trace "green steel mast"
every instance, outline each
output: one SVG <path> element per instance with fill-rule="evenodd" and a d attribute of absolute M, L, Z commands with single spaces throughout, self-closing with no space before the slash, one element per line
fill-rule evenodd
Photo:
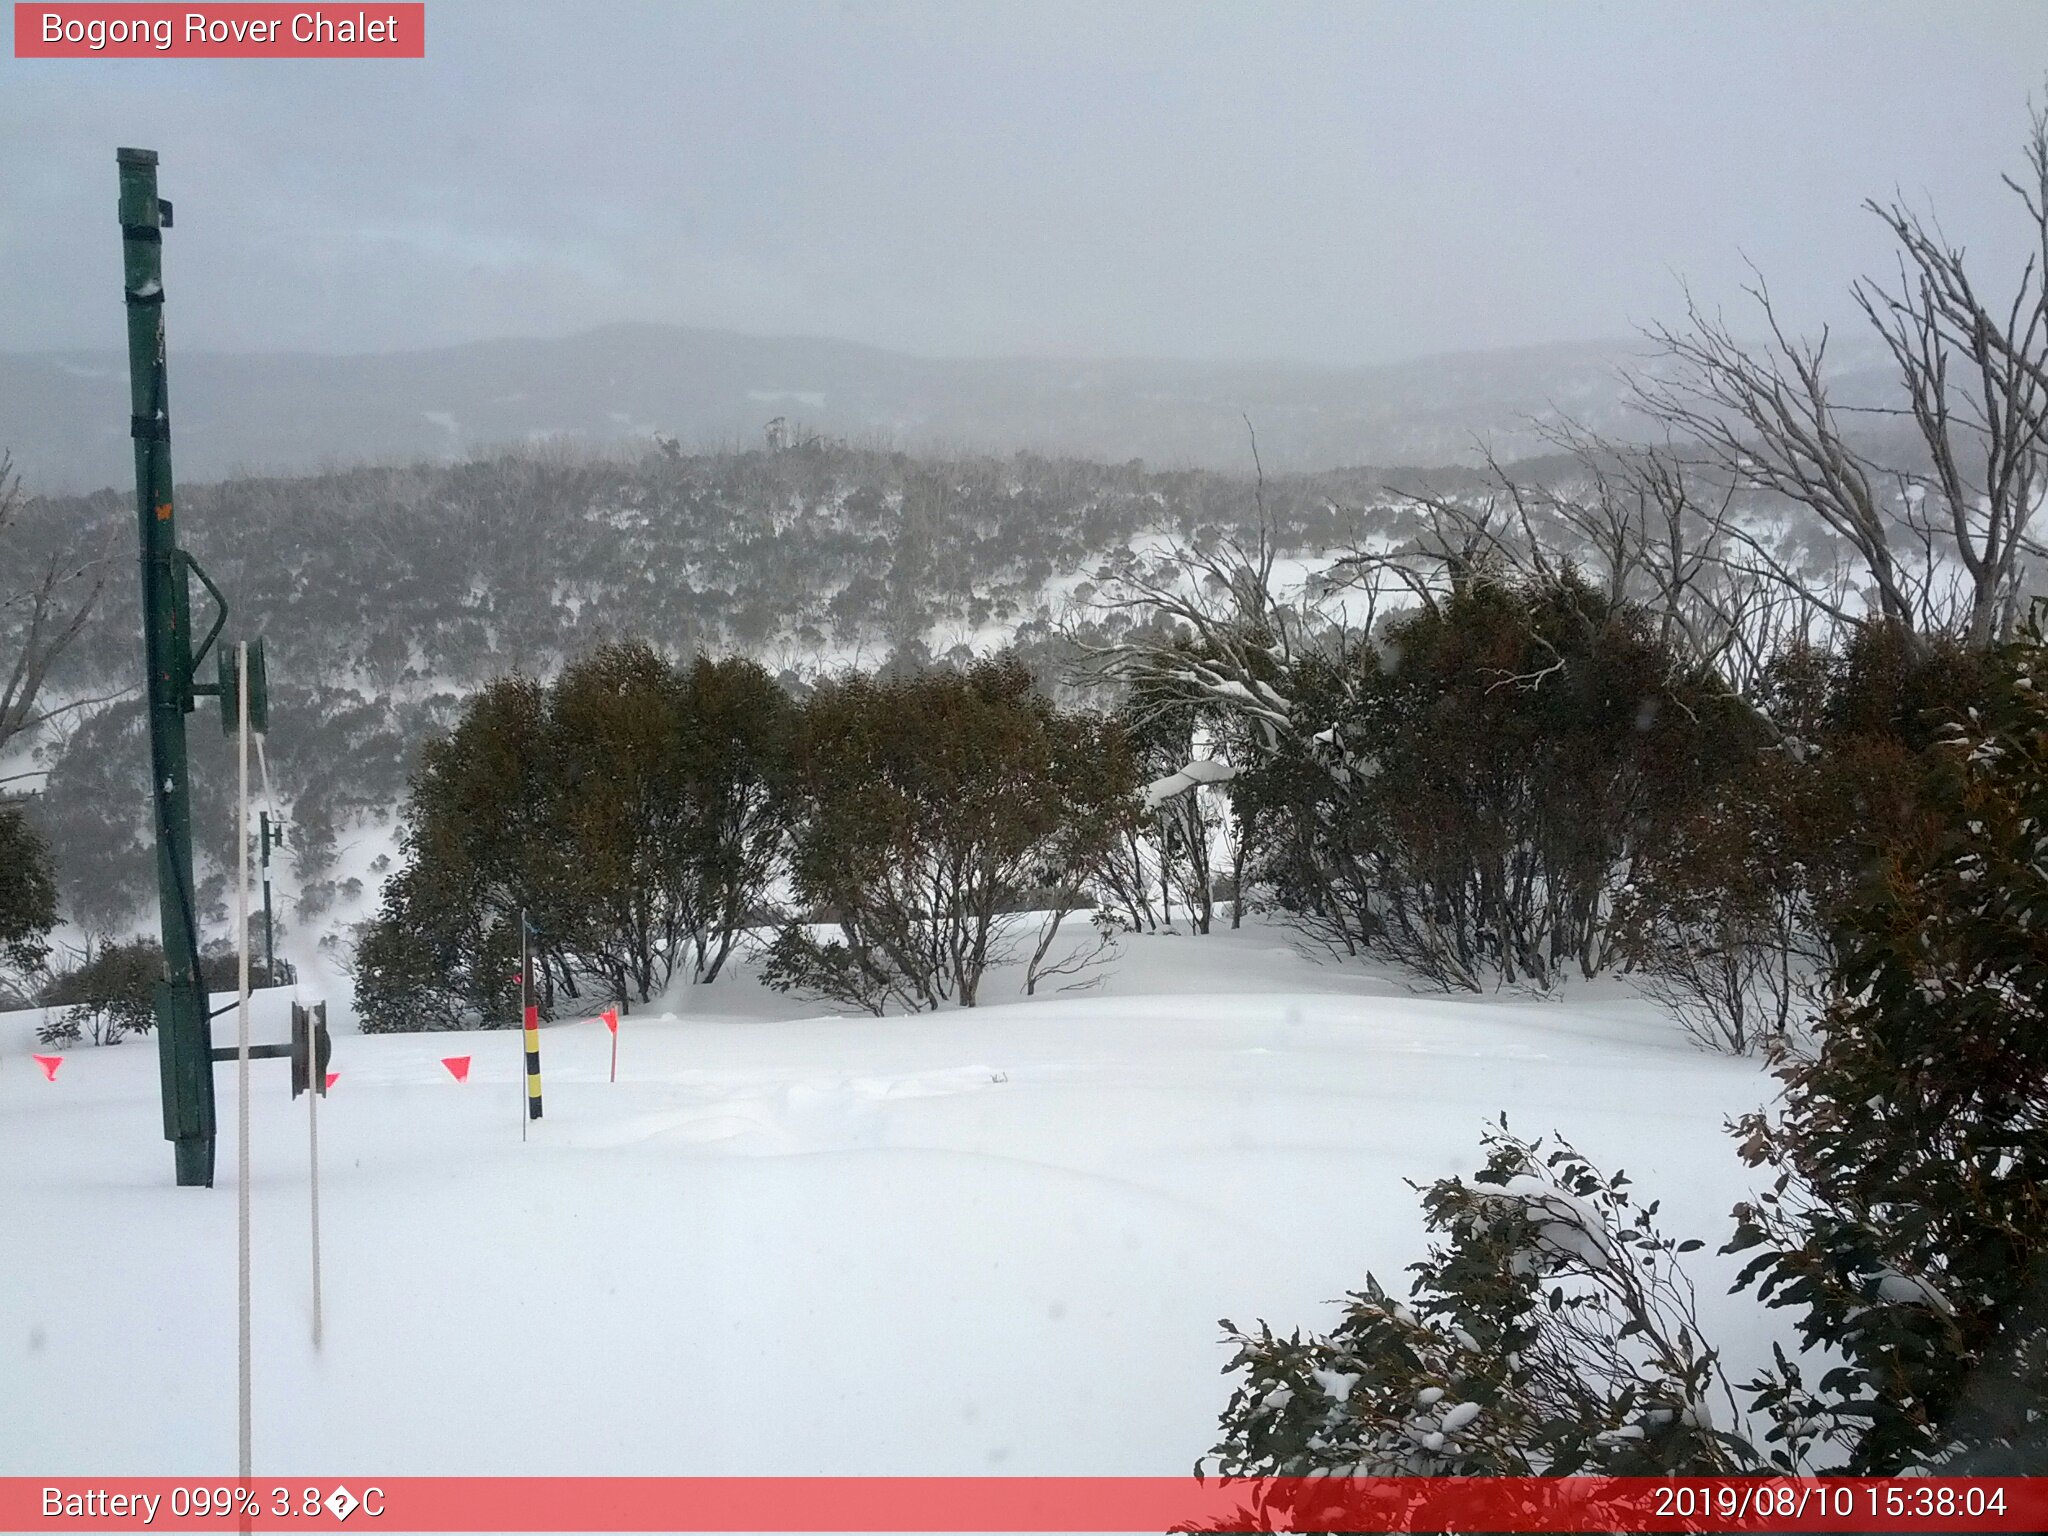
<path fill-rule="evenodd" d="M 156 986 L 155 1013 L 161 1067 L 165 1136 L 174 1143 L 178 1185 L 211 1186 L 214 1172 L 216 1119 L 208 1000 L 200 979 L 198 924 L 194 898 L 186 721 L 199 692 L 216 693 L 217 687 L 194 687 L 194 671 L 226 620 L 218 592 L 177 545 L 170 450 L 160 232 L 171 225 L 171 204 L 157 196 L 157 154 L 151 150 L 124 148 L 117 151 L 131 383 L 131 423 L 136 471 L 142 608 L 151 754 L 151 783 L 166 977 Z M 221 609 L 209 633 L 196 652 L 191 645 L 189 572 L 197 574 Z"/>

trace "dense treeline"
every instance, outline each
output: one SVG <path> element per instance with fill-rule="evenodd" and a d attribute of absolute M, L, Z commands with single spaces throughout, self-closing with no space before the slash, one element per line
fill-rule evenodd
<path fill-rule="evenodd" d="M 674 664 L 639 642 L 604 646 L 548 683 L 517 675 L 486 685 L 420 758 L 402 823 L 406 859 L 358 953 L 360 1002 L 385 1027 L 505 1017 L 523 909 L 548 999 L 647 1001 L 679 975 L 708 982 L 756 935 L 770 982 L 879 1012 L 975 1002 L 989 966 L 1028 956 L 1031 987 L 1066 916 L 1086 909 L 1131 928 L 1209 927 L 1216 906 L 1265 902 L 1320 944 L 1398 962 L 1421 982 L 1468 990 L 1626 971 L 1712 1045 L 1743 1052 L 1796 1031 L 1836 956 L 1834 930 L 1870 868 L 1939 823 L 1929 801 L 1938 723 L 1985 688 L 1984 653 L 1946 643 L 1911 649 L 1877 626 L 1828 649 L 1789 645 L 1762 669 L 1768 716 L 1661 638 L 1647 610 L 1565 569 L 1539 580 L 1479 565 L 1421 603 L 1297 653 L 1251 635 L 1265 705 L 1212 683 L 1222 639 L 1191 636 L 1141 651 L 1150 670 L 1112 712 L 1057 706 L 1018 658 L 852 673 L 797 691 L 745 659 Z M 1052 925 L 1019 951 L 1024 906 Z"/>
<path fill-rule="evenodd" d="M 586 1001 L 648 1002 L 677 978 L 714 982 L 743 939 L 769 943 L 764 973 L 772 985 L 873 1010 L 976 1004 L 988 969 L 1022 956 L 1022 925 L 1038 924 L 1025 984 L 1072 970 L 1073 955 L 1052 950 L 1062 919 L 1092 902 L 1092 875 L 1132 811 L 1136 771 L 1113 723 L 1053 706 L 1014 657 L 882 678 L 848 674 L 796 700 L 750 660 L 699 660 L 677 668 L 640 643 L 604 647 L 545 686 L 515 675 L 479 691 L 455 732 L 425 749 L 403 820 L 405 863 L 355 950 L 357 1006 L 367 1029 L 450 1027 L 510 1018 L 522 915 L 545 1010 Z"/>
<path fill-rule="evenodd" d="M 295 664 L 279 677 L 343 679 L 389 691 L 420 675 L 466 687 L 512 670 L 548 674 L 573 651 L 632 636 L 669 636 L 683 648 L 797 655 L 843 645 L 871 666 L 930 632 L 1053 621 L 1044 583 L 1085 573 L 1142 534 L 1204 540 L 1249 528 L 1250 477 L 1023 455 L 945 458 L 814 442 L 788 449 L 577 457 L 534 451 L 453 464 L 361 468 L 286 479 L 236 479 L 181 488 L 181 535 L 248 622 Z M 1389 479 L 1453 490 L 1476 483 L 1474 472 L 1354 470 L 1273 477 L 1264 489 L 1275 532 L 1290 548 L 1320 549 L 1366 535 L 1386 512 Z M 132 558 L 133 497 L 111 493 L 44 500 L 28 534 Z M 105 607 L 64 663 L 67 676 L 124 677 L 135 665 L 132 580 L 111 581 Z"/>
<path fill-rule="evenodd" d="M 1392 615 L 1359 644 L 1309 656 L 1269 682 L 1305 727 L 1246 748 L 1231 792 L 1237 815 L 1249 826 L 1250 873 L 1310 935 L 1348 954 L 1379 954 L 1442 986 L 1471 989 L 1518 981 L 1541 987 L 1621 968 L 1673 1008 L 1704 1041 L 1742 1052 L 1795 1026 L 1833 956 L 1832 929 L 1873 861 L 1927 829 L 1928 749 L 1946 710 L 1967 706 L 1984 688 L 1982 656 L 1946 641 L 1915 652 L 1884 628 L 1854 633 L 1832 650 L 1790 646 L 1764 667 L 1769 722 L 1714 674 L 1661 643 L 1641 606 L 1611 598 L 1571 571 L 1535 581 L 1482 570 L 1463 575 L 1439 599 Z"/>

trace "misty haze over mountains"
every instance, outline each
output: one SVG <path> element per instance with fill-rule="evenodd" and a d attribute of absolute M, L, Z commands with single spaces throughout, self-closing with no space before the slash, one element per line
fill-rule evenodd
<path fill-rule="evenodd" d="M 559 339 L 492 341 L 413 352 L 349 355 L 204 353 L 172 345 L 172 422 L 179 479 L 205 482 L 243 471 L 299 473 L 325 464 L 460 459 L 491 448 L 552 440 L 597 446 L 665 434 L 687 446 L 760 442 L 768 421 L 784 416 L 792 430 L 915 449 L 1030 450 L 1167 466 L 1250 469 L 1247 416 L 1267 468 L 1309 470 L 1356 464 L 1440 465 L 1470 462 L 1482 437 L 1509 459 L 1538 449 L 1529 419 L 1564 413 L 1598 430 L 1627 437 L 1641 422 L 1625 403 L 1618 370 L 1647 358 L 1643 342 L 1593 342 L 1441 356 L 1349 370 L 1282 363 L 925 358 L 839 341 L 636 324 L 611 326 Z M 52 494 L 124 486 L 132 479 L 125 355 L 109 352 L 0 353 L 0 429 L 28 488 Z"/>

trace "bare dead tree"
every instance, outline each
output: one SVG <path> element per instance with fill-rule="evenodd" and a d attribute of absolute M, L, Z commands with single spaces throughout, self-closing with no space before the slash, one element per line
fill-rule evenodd
<path fill-rule="evenodd" d="M 1892 625 L 1914 646 L 1941 632 L 1980 644 L 2003 635 L 2015 616 L 2023 557 L 2043 551 L 2030 530 L 2048 473 L 2048 109 L 2032 111 L 2025 178 L 2003 178 L 2026 212 L 2034 244 L 2009 303 L 1987 301 L 1936 220 L 1899 200 L 1865 205 L 1889 227 L 1899 249 L 1894 283 L 1859 280 L 1851 292 L 1895 364 L 1906 403 L 1903 409 L 1844 405 L 1831 393 L 1826 330 L 1812 342 L 1788 336 L 1761 276 L 1747 288 L 1771 340 L 1759 348 L 1739 340 L 1723 318 L 1705 313 L 1688 292 L 1686 327 L 1651 329 L 1671 369 L 1631 379 L 1635 401 L 1677 436 L 1692 440 L 1730 481 L 1771 492 L 1811 510 L 1852 549 L 1866 587 L 1861 605 L 1834 605 L 1835 618 Z M 1850 418 L 1872 411 L 1909 417 L 1926 454 L 1926 468 L 1882 468 L 1858 446 Z M 1753 539 L 1751 571 L 1777 580 L 1790 576 Z"/>
<path fill-rule="evenodd" d="M 29 506 L 9 456 L 0 455 L 0 571 L 8 572 L 7 585 L 0 589 L 0 755 L 11 742 L 65 715 L 118 695 L 111 693 L 50 706 L 43 701 L 52 668 L 84 628 L 104 588 L 105 568 L 102 559 L 75 560 L 56 553 L 37 559 L 16 552 Z"/>
<path fill-rule="evenodd" d="M 2042 487 L 2048 432 L 2048 228 L 2048 110 L 2034 111 L 2027 151 L 2029 180 L 2004 179 L 2033 223 L 2034 245 L 2011 303 L 1996 312 L 1978 297 L 1959 249 L 1948 244 L 1935 225 L 1898 202 L 1865 204 L 1890 227 L 1901 251 L 1895 289 L 1861 281 L 1853 289 L 1859 305 L 1890 351 L 1907 391 L 1911 414 L 1928 451 L 1932 474 L 1914 478 L 1904 491 L 1921 506 L 1931 499 L 1939 509 L 1938 521 L 1968 573 L 1967 638 L 1980 644 L 2012 622 L 2014 579 Z"/>
<path fill-rule="evenodd" d="M 1898 534 L 1897 515 L 1887 510 L 1878 489 L 1884 478 L 1850 443 L 1829 389 L 1825 363 L 1828 334 L 1813 344 L 1789 337 L 1782 327 L 1762 279 L 1748 287 L 1774 339 L 1771 351 L 1753 349 L 1740 342 L 1722 319 L 1705 313 L 1687 292 L 1688 330 L 1654 327 L 1651 333 L 1677 368 L 1671 375 L 1637 375 L 1630 384 L 1638 403 L 1674 433 L 1696 441 L 1714 466 L 1738 481 L 1807 507 L 1851 546 L 1870 582 L 1876 616 L 1908 632 L 1918 631 L 1922 604 L 1895 546 Z"/>

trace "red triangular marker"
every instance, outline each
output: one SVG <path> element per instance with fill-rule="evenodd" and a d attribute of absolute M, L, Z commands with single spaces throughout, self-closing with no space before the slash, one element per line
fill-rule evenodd
<path fill-rule="evenodd" d="M 466 1081 L 470 1069 L 471 1057 L 467 1055 L 442 1058 L 443 1064 L 458 1083 Z"/>
<path fill-rule="evenodd" d="M 600 1017 L 610 1031 L 616 1035 L 619 1025 L 618 1014 L 616 1008 L 610 1008 L 603 1012 Z"/>
<path fill-rule="evenodd" d="M 331 1071 L 326 1074 L 325 1083 L 326 1088 L 331 1090 L 341 1074 L 337 1071 Z"/>
<path fill-rule="evenodd" d="M 33 1059 L 43 1070 L 47 1080 L 54 1082 L 59 1068 L 63 1060 L 61 1056 L 34 1055 Z"/>

